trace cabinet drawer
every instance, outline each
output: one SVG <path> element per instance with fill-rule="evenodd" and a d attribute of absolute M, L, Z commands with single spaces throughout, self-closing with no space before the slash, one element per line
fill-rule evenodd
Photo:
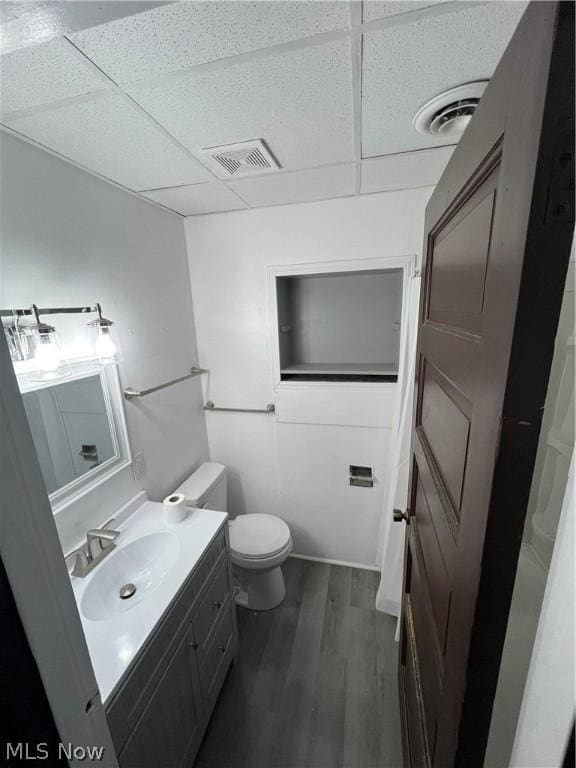
<path fill-rule="evenodd" d="M 220 690 L 221 684 L 235 650 L 234 615 L 233 617 L 234 605 L 229 597 L 224 606 L 224 610 L 220 620 L 213 633 L 199 671 L 201 689 L 205 707 L 210 712 Z"/>
<path fill-rule="evenodd" d="M 223 564 L 227 565 L 226 525 L 218 533 L 213 541 L 190 576 L 167 609 L 163 618 L 132 664 L 125 681 L 106 707 L 106 711 L 114 743 L 117 750 L 122 748 L 157 684 L 167 661 L 185 628 L 191 620 L 192 611 L 201 604 L 204 596 L 210 588 L 213 578 Z"/>
<path fill-rule="evenodd" d="M 209 585 L 205 594 L 194 616 L 195 639 L 198 645 L 199 656 L 204 657 L 207 651 L 215 625 L 217 624 L 224 611 L 228 609 L 230 590 L 228 561 L 224 560 L 219 567 L 218 572 Z"/>

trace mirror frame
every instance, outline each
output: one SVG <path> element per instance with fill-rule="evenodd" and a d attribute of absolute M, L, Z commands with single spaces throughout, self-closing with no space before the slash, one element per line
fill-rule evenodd
<path fill-rule="evenodd" d="M 44 382 L 32 381 L 27 375 L 18 375 L 18 381 L 21 395 L 69 382 L 98 375 L 99 376 L 114 448 L 114 455 L 96 467 L 59 489 L 48 495 L 54 515 L 83 497 L 121 471 L 132 465 L 132 459 L 124 409 L 122 391 L 116 364 L 102 365 L 92 362 L 71 362 L 72 374 L 61 379 Z"/>

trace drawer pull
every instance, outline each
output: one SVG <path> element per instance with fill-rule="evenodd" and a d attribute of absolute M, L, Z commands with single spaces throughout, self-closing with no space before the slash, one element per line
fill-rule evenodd
<path fill-rule="evenodd" d="M 226 646 L 219 646 L 218 649 L 223 655 L 226 651 Z"/>
<path fill-rule="evenodd" d="M 196 651 L 198 649 L 199 645 L 196 641 L 191 641 L 189 644 L 189 645 L 192 649 Z"/>
<path fill-rule="evenodd" d="M 221 608 L 222 604 L 220 601 L 215 601 L 213 604 L 214 608 L 215 608 L 218 610 Z"/>

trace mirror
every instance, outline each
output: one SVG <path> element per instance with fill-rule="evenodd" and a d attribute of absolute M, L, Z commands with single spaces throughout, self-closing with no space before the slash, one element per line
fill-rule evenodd
<path fill-rule="evenodd" d="M 19 379 L 25 409 L 44 481 L 54 510 L 72 497 L 92 486 L 129 462 L 128 442 L 123 415 L 122 398 L 115 366 L 92 366 L 77 367 L 72 376 L 55 382 L 38 383 L 25 379 Z"/>
<path fill-rule="evenodd" d="M 108 417 L 100 377 L 94 375 L 74 381 L 69 381 L 24 394 L 23 399 L 37 454 L 47 490 L 50 495 L 115 456 L 114 439 Z"/>

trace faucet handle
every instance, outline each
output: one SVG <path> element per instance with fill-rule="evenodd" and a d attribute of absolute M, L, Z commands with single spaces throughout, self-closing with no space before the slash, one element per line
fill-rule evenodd
<path fill-rule="evenodd" d="M 83 576 L 87 567 L 89 563 L 89 558 L 83 546 L 78 548 L 78 549 L 73 551 L 68 557 L 75 555 L 74 565 L 70 573 L 75 576 Z"/>
<path fill-rule="evenodd" d="M 113 541 L 120 535 L 119 531 L 104 527 L 99 529 L 91 529 L 87 531 L 86 537 L 88 550 L 92 558 L 97 558 L 100 553 L 106 549 L 114 546 Z"/>
<path fill-rule="evenodd" d="M 120 535 L 120 531 L 115 530 L 107 528 L 102 528 L 98 529 L 89 529 L 86 535 L 88 540 L 100 539 L 103 542 L 112 542 Z"/>
<path fill-rule="evenodd" d="M 113 543 L 118 536 L 120 535 L 120 531 L 109 529 L 104 530 L 109 535 L 99 538 L 100 544 L 102 550 L 115 545 Z"/>

